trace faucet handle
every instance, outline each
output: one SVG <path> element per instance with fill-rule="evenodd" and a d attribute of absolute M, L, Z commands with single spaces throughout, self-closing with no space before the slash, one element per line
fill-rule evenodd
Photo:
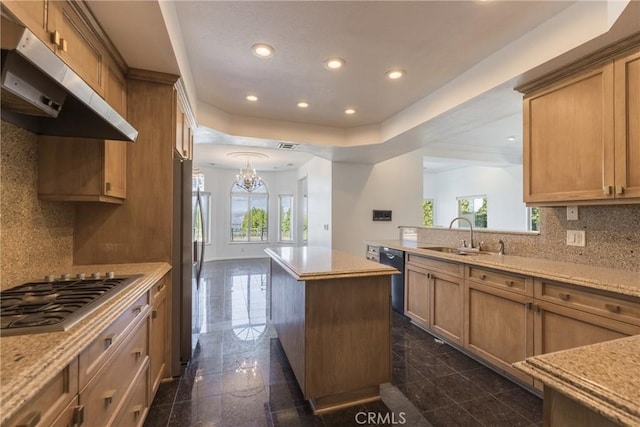
<path fill-rule="evenodd" d="M 461 239 L 461 246 L 462 248 L 466 248 L 467 247 L 467 243 L 465 239 Z"/>

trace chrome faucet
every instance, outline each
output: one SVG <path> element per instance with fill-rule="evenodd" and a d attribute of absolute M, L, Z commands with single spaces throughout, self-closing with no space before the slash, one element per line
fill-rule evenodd
<path fill-rule="evenodd" d="M 449 225 L 449 229 L 451 229 L 454 222 L 458 220 L 462 220 L 466 221 L 469 225 L 470 229 L 470 240 L 468 248 L 473 249 L 474 249 L 473 228 L 473 226 L 470 220 L 464 217 L 456 217 L 451 221 Z M 466 243 L 467 242 L 463 240 L 463 247 L 467 247 Z"/>

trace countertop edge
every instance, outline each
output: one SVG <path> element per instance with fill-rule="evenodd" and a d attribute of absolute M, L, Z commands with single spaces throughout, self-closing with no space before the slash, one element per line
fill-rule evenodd
<path fill-rule="evenodd" d="M 19 381 L 12 381 L 10 385 L 0 384 L 1 391 L 0 398 L 0 424 L 4 424 L 31 399 L 68 364 L 94 339 L 130 305 L 146 292 L 166 274 L 172 269 L 168 263 L 142 263 L 140 264 L 120 264 L 129 267 L 143 265 L 152 270 L 136 281 L 131 289 L 125 290 L 83 319 L 67 331 L 39 334 L 45 339 L 58 333 L 58 340 L 47 353 L 47 364 L 20 377 Z M 82 268 L 87 266 L 73 266 L 77 268 Z M 118 266 L 118 264 L 109 264 L 109 266 Z"/>
<path fill-rule="evenodd" d="M 515 368 L 543 382 L 545 386 L 550 387 L 582 404 L 597 413 L 617 423 L 628 426 L 635 426 L 640 424 L 640 413 L 636 410 L 623 399 L 616 396 L 609 391 L 593 383 L 562 370 L 551 366 L 537 359 L 532 358 L 521 362 L 517 362 L 513 364 Z"/>

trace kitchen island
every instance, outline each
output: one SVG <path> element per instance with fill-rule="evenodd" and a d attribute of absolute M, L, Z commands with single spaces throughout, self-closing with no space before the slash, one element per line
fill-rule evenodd
<path fill-rule="evenodd" d="M 271 319 L 305 398 L 309 399 L 315 414 L 322 414 L 346 407 L 380 399 L 379 386 L 391 380 L 391 275 L 397 273 L 396 269 L 348 254 L 317 247 L 283 248 L 265 249 L 271 260 Z"/>
<path fill-rule="evenodd" d="M 630 337 L 533 357 L 515 364 L 514 366 L 544 383 L 544 423 L 549 426 L 564 425 L 596 426 L 600 427 L 617 425 L 632 426 L 640 425 L 640 335 Z"/>

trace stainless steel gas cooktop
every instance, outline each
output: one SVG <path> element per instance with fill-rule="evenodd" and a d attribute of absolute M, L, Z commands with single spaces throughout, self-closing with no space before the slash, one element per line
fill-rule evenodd
<path fill-rule="evenodd" d="M 36 333 L 63 331 L 68 329 L 98 307 L 112 298 L 142 275 L 116 276 L 111 272 L 107 272 L 104 276 L 99 273 L 93 273 L 88 277 L 84 274 L 79 274 L 73 277 L 67 273 L 56 279 L 52 276 L 47 276 L 44 281 L 31 282 L 0 292 L 0 336 L 9 336 Z"/>

